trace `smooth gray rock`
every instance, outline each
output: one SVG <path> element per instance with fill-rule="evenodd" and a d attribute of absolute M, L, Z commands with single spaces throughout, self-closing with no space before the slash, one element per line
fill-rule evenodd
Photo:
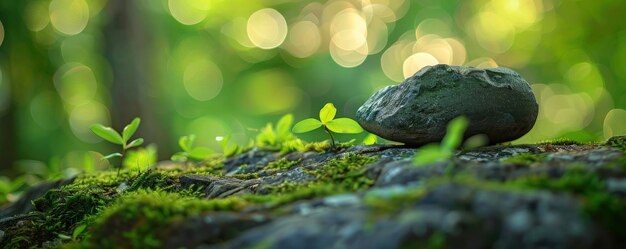
<path fill-rule="evenodd" d="M 466 137 L 478 134 L 486 134 L 491 144 L 517 139 L 529 131 L 534 125 L 538 112 L 538 104 L 528 82 L 511 69 L 501 67 L 485 69 L 440 64 L 425 67 L 398 85 L 385 87 L 373 95 L 358 109 L 356 117 L 360 125 L 368 131 L 386 139 L 413 145 L 419 145 L 440 141 L 444 136 L 448 122 L 457 117 L 463 115 L 470 119 L 470 124 L 465 134 Z"/>

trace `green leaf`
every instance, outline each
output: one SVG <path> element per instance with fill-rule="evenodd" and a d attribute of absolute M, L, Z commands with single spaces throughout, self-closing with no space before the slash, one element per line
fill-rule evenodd
<path fill-rule="evenodd" d="M 124 156 L 120 153 L 113 153 L 108 155 L 107 155 L 101 158 L 103 159 L 100 160 L 106 160 L 110 159 L 114 157 L 120 157 Z"/>
<path fill-rule="evenodd" d="M 284 138 L 288 136 L 290 132 L 290 129 L 293 123 L 294 118 L 292 114 L 286 114 L 279 120 L 276 126 L 277 137 Z"/>
<path fill-rule="evenodd" d="M 173 155 L 172 155 L 170 159 L 173 161 L 179 161 L 177 162 L 186 161 L 187 159 L 187 155 L 189 155 L 185 152 L 178 152 Z"/>
<path fill-rule="evenodd" d="M 100 124 L 95 124 L 90 127 L 92 132 L 98 136 L 112 143 L 123 145 L 124 143 L 123 139 L 122 138 L 119 133 L 118 133 L 110 127 L 106 127 Z"/>
<path fill-rule="evenodd" d="M 332 103 L 328 103 L 320 110 L 319 114 L 320 120 L 322 124 L 326 124 L 330 121 L 333 120 L 336 114 L 336 109 Z"/>
<path fill-rule="evenodd" d="M 303 133 L 311 131 L 316 129 L 322 126 L 322 123 L 318 120 L 313 118 L 310 118 L 303 120 L 295 124 L 292 130 L 295 133 Z"/>
<path fill-rule="evenodd" d="M 199 160 L 203 160 L 207 158 L 213 154 L 214 152 L 211 150 L 207 148 L 203 147 L 197 147 L 199 148 L 195 148 L 189 152 L 189 157 L 195 159 Z"/>
<path fill-rule="evenodd" d="M 122 135 L 123 142 L 126 143 L 132 136 L 136 131 L 140 123 L 140 118 L 134 118 L 132 122 L 126 126 L 125 127 L 123 130 Z"/>
<path fill-rule="evenodd" d="M 441 146 L 442 150 L 452 151 L 460 146 L 463 139 L 464 133 L 468 125 L 468 120 L 465 116 L 461 116 L 452 120 L 448 123 L 447 132 L 442 141 Z"/>
<path fill-rule="evenodd" d="M 72 237 L 74 241 L 77 237 L 84 232 L 87 227 L 85 224 L 83 224 L 78 226 L 74 229 Z"/>
<path fill-rule="evenodd" d="M 141 146 L 139 145 L 143 144 L 144 140 L 143 138 L 139 138 L 137 139 L 136 139 L 127 144 L 128 145 L 124 148 L 126 149 L 133 148 L 131 147 Z"/>
<path fill-rule="evenodd" d="M 359 124 L 355 121 L 349 118 L 340 118 L 332 120 L 326 124 L 327 128 L 332 131 L 338 133 L 359 133 L 363 131 L 363 130 Z"/>
<path fill-rule="evenodd" d="M 195 135 L 190 135 L 186 136 L 182 136 L 178 141 L 179 145 L 183 151 L 187 152 L 191 151 L 192 147 L 196 137 Z"/>

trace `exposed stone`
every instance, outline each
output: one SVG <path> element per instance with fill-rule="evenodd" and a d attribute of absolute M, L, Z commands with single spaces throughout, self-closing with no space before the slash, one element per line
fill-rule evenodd
<path fill-rule="evenodd" d="M 373 95 L 358 109 L 356 117 L 360 125 L 370 132 L 387 139 L 413 145 L 420 145 L 441 140 L 445 134 L 447 123 L 458 116 L 465 116 L 471 121 L 465 135 L 467 137 L 478 134 L 486 134 L 491 144 L 513 140 L 522 136 L 534 126 L 538 112 L 538 105 L 529 85 L 520 75 L 508 68 L 495 68 L 483 69 L 439 64 L 441 65 L 424 67 L 399 85 L 385 87 Z"/>

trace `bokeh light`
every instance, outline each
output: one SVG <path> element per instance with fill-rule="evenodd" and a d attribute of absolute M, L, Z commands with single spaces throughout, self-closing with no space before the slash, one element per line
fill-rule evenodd
<path fill-rule="evenodd" d="M 257 115 L 262 114 L 276 113 L 285 112 L 296 107 L 300 100 L 300 94 L 298 89 L 296 88 L 294 79 L 290 75 L 283 71 L 277 70 L 266 70 L 254 74 L 246 81 L 244 94 L 240 95 L 239 103 L 242 103 L 247 111 Z"/>
<path fill-rule="evenodd" d="M 276 10 L 270 8 L 266 8 L 254 12 L 249 18 L 247 22 L 247 33 L 250 40 L 257 47 L 265 49 L 272 49 L 281 45 L 285 39 L 287 34 L 287 25 L 283 16 Z"/>
<path fill-rule="evenodd" d="M 31 1 L 26 8 L 24 15 L 26 25 L 29 30 L 34 31 L 40 31 L 47 27 L 50 22 L 49 7 L 50 4 L 46 1 L 40 0 Z"/>
<path fill-rule="evenodd" d="M 4 39 L 5 34 L 4 27 L 1 20 L 0 21 L 0 46 L 2 46 Z"/>
<path fill-rule="evenodd" d="M 321 44 L 321 37 L 319 29 L 316 24 L 310 21 L 301 21 L 292 25 L 289 32 L 285 45 L 286 49 L 294 56 L 300 58 L 305 58 L 310 56 L 314 54 L 319 48 Z"/>
<path fill-rule="evenodd" d="M 609 138 L 613 136 L 622 135 L 626 134 L 626 110 L 622 109 L 611 109 L 607 114 L 604 120 L 603 128 L 604 134 L 604 138 Z"/>
<path fill-rule="evenodd" d="M 186 25 L 192 25 L 197 24 L 204 20 L 207 16 L 210 5 L 210 0 L 168 0 L 168 4 L 169 10 L 172 16 L 179 22 Z"/>
<path fill-rule="evenodd" d="M 86 0 L 51 0 L 49 7 L 49 11 L 50 21 L 55 29 L 64 34 L 69 35 L 74 35 L 83 31 L 86 27 L 88 23 L 90 15 L 89 12 L 89 7 L 85 1 Z"/>
<path fill-rule="evenodd" d="M 207 101 L 212 99 L 218 95 L 222 88 L 223 80 L 221 71 L 215 64 L 208 60 L 204 59 L 191 62 L 185 69 L 183 79 L 185 89 L 191 97 L 199 101 Z"/>
<path fill-rule="evenodd" d="M 67 104 L 78 105 L 91 101 L 95 95 L 97 88 L 97 82 L 93 71 L 87 66 L 77 63 L 70 63 L 59 68 L 54 78 L 54 84 L 59 94 Z"/>

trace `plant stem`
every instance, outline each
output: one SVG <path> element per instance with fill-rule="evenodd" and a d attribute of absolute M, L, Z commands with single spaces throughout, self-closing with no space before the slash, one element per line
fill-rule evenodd
<path fill-rule="evenodd" d="M 324 129 L 326 133 L 330 136 L 331 140 L 331 144 L 333 151 L 336 151 L 337 150 L 334 139 L 330 130 L 324 125 Z"/>

